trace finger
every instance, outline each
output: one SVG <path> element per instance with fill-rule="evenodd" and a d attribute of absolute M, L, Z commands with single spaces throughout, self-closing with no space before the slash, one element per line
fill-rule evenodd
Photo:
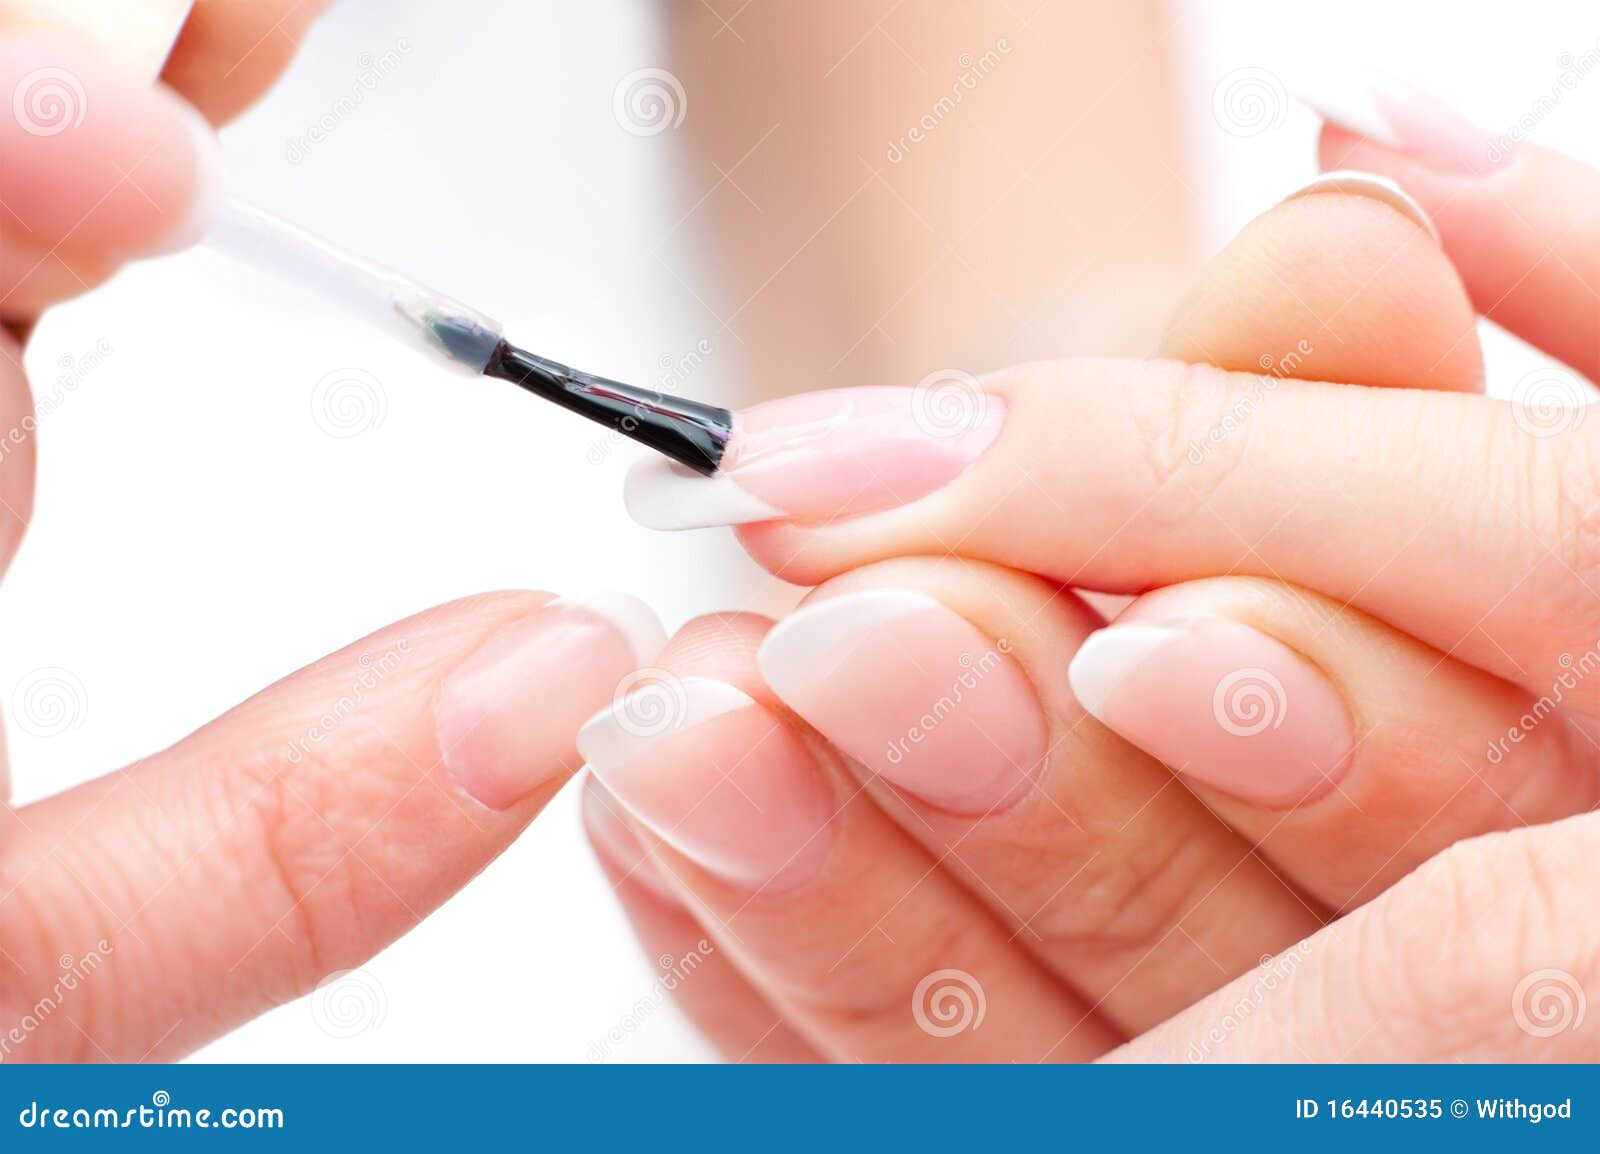
<path fill-rule="evenodd" d="M 1205 269 L 1169 325 L 1160 355 L 1233 370 L 1379 386 L 1481 390 L 1484 375 L 1473 311 L 1454 269 L 1439 247 L 1426 214 L 1393 183 L 1355 171 L 1326 174 L 1251 222 Z"/>
<path fill-rule="evenodd" d="M 651 643 L 648 612 L 622 599 L 551 601 L 544 595 L 507 593 L 452 603 L 390 627 L 280 682 L 174 747 L 108 777 L 12 814 L 0 836 L 0 961 L 9 975 L 0 993 L 13 1019 L 58 977 L 57 957 L 100 956 L 104 969 L 26 1039 L 16 1056 L 35 1060 L 171 1058 L 312 987 L 327 974 L 357 965 L 413 926 L 503 849 L 578 765 L 569 739 L 584 715 L 605 701 Z"/>
<path fill-rule="evenodd" d="M 1593 426 L 1538 429 L 1517 407 L 1475 396 L 1284 381 L 1171 363 L 1084 359 L 1021 367 L 986 378 L 972 411 L 984 414 L 965 436 L 940 435 L 922 416 L 920 390 L 879 390 L 865 403 L 848 390 L 769 402 L 767 420 L 786 414 L 770 436 L 788 446 L 759 456 L 746 480 L 739 462 L 701 488 L 686 479 L 674 500 L 724 502 L 730 486 L 820 518 L 847 473 L 916 481 L 907 505 L 829 523 L 776 520 L 743 528 L 741 540 L 758 561 L 786 580 L 808 585 L 886 557 L 951 551 L 1103 592 L 1134 592 L 1217 574 L 1271 576 L 1345 601 L 1442 651 L 1543 694 L 1561 668 L 1600 638 L 1600 539 L 1591 523 L 1600 499 Z M 1600 679 L 1590 679 L 1569 698 L 1581 709 L 1600 709 Z M 957 463 L 981 429 L 993 446 Z"/>
<path fill-rule="evenodd" d="M 1110 1055 L 1112 1061 L 1149 1062 L 1591 1062 L 1600 1056 L 1600 1030 L 1584 1009 L 1600 978 L 1595 962 L 1592 891 L 1585 877 L 1599 847 L 1594 814 L 1552 825 L 1475 839 L 1451 848 L 1371 903 Z"/>
<path fill-rule="evenodd" d="M 0 328 L 0 574 L 8 568 L 20 545 L 32 514 L 34 495 L 37 423 L 31 395 L 22 365 L 23 347 L 21 341 L 5 328 Z"/>
<path fill-rule="evenodd" d="M 194 7 L 163 70 L 163 80 L 183 95 L 215 125 L 224 124 L 257 100 L 287 68 L 309 27 L 327 7 L 327 0 L 209 0 Z"/>
<path fill-rule="evenodd" d="M 25 241 L 0 236 L 0 317 L 8 321 L 27 322 L 50 306 L 98 287 L 116 271 L 116 262 L 109 258 L 81 256 L 64 248 L 40 250 Z"/>
<path fill-rule="evenodd" d="M 1455 841 L 1496 830 L 1550 821 L 1589 809 L 1600 799 L 1596 751 L 1554 706 L 1474 668 L 1463 665 L 1366 616 L 1317 594 L 1260 579 L 1226 578 L 1189 583 L 1147 594 L 1078 650 L 1068 674 L 1083 706 L 1123 737 L 1173 768 L 1225 822 L 1256 844 L 1296 887 L 1335 909 L 1364 902 Z"/>
<path fill-rule="evenodd" d="M 698 920 L 680 903 L 646 847 L 632 831 L 621 806 L 590 774 L 584 782 L 583 813 L 585 828 L 610 884 L 624 907 L 646 956 L 656 960 L 662 973 L 658 980 L 671 992 L 676 1003 L 726 1059 L 738 1063 L 817 1062 L 820 1056 L 784 1021 L 782 1015 L 745 979 L 725 953 L 715 949 Z M 606 1037 L 591 1056 L 601 1058 L 619 1057 L 620 1038 Z"/>
<path fill-rule="evenodd" d="M 1155 762 L 1087 721 L 1066 683 L 1066 660 L 1100 620 L 1076 599 L 1035 578 L 989 566 L 908 558 L 857 571 L 824 586 L 766 637 L 758 658 L 768 684 L 786 704 L 838 747 L 881 807 L 1006 927 L 1017 947 L 1027 950 L 1120 1029 L 1132 1034 L 1149 1027 L 1322 924 L 1321 913 L 1280 879 Z"/>
<path fill-rule="evenodd" d="M 1600 223 L 1593 209 L 1600 194 L 1600 174 L 1574 160 L 1522 142 L 1485 133 L 1438 100 L 1393 80 L 1374 78 L 1342 92 L 1318 93 L 1311 102 L 1328 121 L 1318 148 L 1324 167 L 1361 167 L 1392 178 L 1421 203 L 1436 222 L 1445 247 L 1460 272 L 1479 312 L 1594 379 L 1600 376 Z"/>
<path fill-rule="evenodd" d="M 182 100 L 65 41 L 36 41 L 8 35 L 0 38 L 0 90 L 14 94 L 12 114 L 0 118 L 0 249 L 45 254 L 59 250 L 92 257 L 144 254 L 181 248 L 202 236 L 220 194 L 220 155 L 213 132 Z"/>
<path fill-rule="evenodd" d="M 716 944 L 819 1052 L 835 1060 L 1067 1060 L 1097 1055 L 1119 1038 L 1008 939 L 1009 935 L 838 770 L 827 748 L 778 717 L 754 667 L 754 651 L 767 622 L 747 617 L 699 619 L 678 635 L 661 660 L 672 677 L 638 691 L 584 727 L 578 744 L 596 774 L 624 806 L 677 892 Z M 664 716 L 651 711 L 664 702 L 672 708 Z M 716 670 L 724 679 L 701 676 L 702 669 Z"/>

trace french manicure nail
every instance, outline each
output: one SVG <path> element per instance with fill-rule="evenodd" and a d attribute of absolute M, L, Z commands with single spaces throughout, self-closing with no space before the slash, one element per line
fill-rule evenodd
<path fill-rule="evenodd" d="M 1511 155 L 1505 141 L 1482 130 L 1444 102 L 1394 78 L 1374 73 L 1302 78 L 1294 85 L 1296 96 L 1326 121 L 1407 156 L 1427 167 L 1443 172 L 1478 175 L 1505 165 Z"/>
<path fill-rule="evenodd" d="M 910 590 L 878 589 L 828 598 L 803 607 L 769 632 L 757 656 L 765 680 L 787 705 L 868 770 L 930 804 L 960 814 L 981 814 L 1013 804 L 1034 779 L 1048 744 L 1048 725 L 1032 687 L 1006 642 L 993 640 L 935 598 Z"/>
<path fill-rule="evenodd" d="M 758 405 L 736 414 L 721 470 L 709 479 L 663 459 L 641 461 L 629 474 L 624 495 L 629 512 L 638 523 L 657 529 L 682 529 L 780 519 L 822 521 L 900 506 L 931 493 L 955 479 L 993 442 L 1005 417 L 1005 404 L 966 373 L 936 375 L 915 388 L 855 388 L 804 394 Z"/>
<path fill-rule="evenodd" d="M 581 801 L 583 821 L 597 853 L 625 880 L 638 884 L 660 898 L 677 906 L 678 900 L 644 844 L 624 818 L 622 804 L 591 774 L 586 776 Z"/>
<path fill-rule="evenodd" d="M 1385 204 L 1401 213 L 1425 231 L 1437 242 L 1439 234 L 1431 219 L 1422 207 L 1393 180 L 1376 174 L 1353 170 L 1333 170 L 1323 174 L 1284 198 L 1283 203 L 1314 195 L 1327 193 L 1357 195 Z"/>
<path fill-rule="evenodd" d="M 704 677 L 668 677 L 641 687 L 593 717 L 578 733 L 578 748 L 601 783 L 640 822 L 674 850 L 722 880 L 749 891 L 782 891 L 801 885 L 816 875 L 826 858 L 834 809 L 832 790 L 801 739 L 769 711 L 732 684 Z"/>
<path fill-rule="evenodd" d="M 224 200 L 224 168 L 220 142 L 215 129 L 198 111 L 180 100 L 175 102 L 175 116 L 192 151 L 193 165 L 192 191 L 184 207 L 175 213 L 167 232 L 148 249 L 148 255 L 165 255 L 187 249 L 205 238 L 216 219 Z"/>
<path fill-rule="evenodd" d="M 555 599 L 534 613 L 499 630 L 444 679 L 435 704 L 435 721 L 442 758 L 465 793 L 492 809 L 508 809 L 547 782 L 576 768 L 565 761 L 571 735 L 633 670 L 652 662 L 666 642 L 664 630 L 650 609 L 636 599 L 616 592 Z"/>
<path fill-rule="evenodd" d="M 1229 618 L 1195 617 L 1165 622 L 1114 624 L 1089 636 L 1068 669 L 1070 683 L 1082 707 L 1112 730 L 1178 772 L 1248 803 L 1270 808 L 1287 808 L 1310 801 L 1331 789 L 1347 769 L 1355 747 L 1354 724 L 1341 694 L 1314 665 L 1279 641 Z"/>

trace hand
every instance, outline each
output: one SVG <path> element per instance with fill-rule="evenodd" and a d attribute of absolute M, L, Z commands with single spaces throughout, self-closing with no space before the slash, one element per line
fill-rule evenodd
<path fill-rule="evenodd" d="M 500 593 L 445 605 L 390 627 L 290 676 L 178 744 L 76 790 L 15 810 L 0 803 L 0 1062 L 174 1058 L 367 958 L 411 927 L 505 848 L 577 765 L 571 734 L 664 639 L 649 612 L 626 598 L 553 602 L 546 594 Z M 44 306 L 98 282 L 124 259 L 194 239 L 208 209 L 199 195 L 217 163 L 212 132 L 178 98 L 61 44 L 0 36 L 0 93 L 19 93 L 15 111 L 0 118 L 0 316 L 19 328 Z M 169 70 L 214 109 L 233 109 L 268 78 L 262 66 L 285 57 L 284 36 L 246 34 L 275 5 L 201 4 Z M 13 557 L 31 508 L 35 429 L 17 341 L 0 333 L 0 509 L 0 566 Z M 298 30 L 297 7 L 284 4 L 278 29 Z"/>
<path fill-rule="evenodd" d="M 733 1056 L 982 1059 L 1088 1058 L 1129 1037 L 1128 1057 L 1390 1059 L 1531 1055 L 1553 970 L 1579 1000 L 1592 956 L 1581 893 L 1559 870 L 1600 833 L 1587 818 L 1509 837 L 1470 840 L 1408 877 L 1419 864 L 1465 838 L 1583 812 L 1595 804 L 1594 756 L 1583 727 L 1596 699 L 1574 671 L 1561 710 L 1539 702 L 1568 670 L 1592 668 L 1600 618 L 1571 535 L 1578 430 L 1530 436 L 1527 412 L 1471 395 L 1482 374 L 1461 285 L 1417 221 L 1367 199 L 1322 195 L 1290 202 L 1257 221 L 1215 265 L 1168 336 L 1168 351 L 1234 368 L 1275 366 L 1269 378 L 1170 364 L 1079 362 L 1012 370 L 965 397 L 977 418 L 942 438 L 904 394 L 857 398 L 849 422 L 820 420 L 825 394 L 746 414 L 732 469 L 716 483 L 673 483 L 676 508 L 763 521 L 740 532 L 756 558 L 790 580 L 827 583 L 759 647 L 760 622 L 699 623 L 667 650 L 667 668 L 736 683 L 746 699 L 696 679 L 685 683 L 686 729 L 641 751 L 596 728 L 580 744 L 621 806 L 592 786 L 589 824 L 612 869 L 648 880 L 620 887 L 653 952 L 717 947 L 679 996 Z M 1143 596 L 1103 631 L 1055 582 Z M 1238 998 L 1291 983 L 1268 1017 L 1218 1031 Z M 761 434 L 805 406 L 811 435 L 797 449 L 766 449 Z M 913 998 L 944 983 L 967 1000 L 956 1032 Z M 1225 976 L 1245 976 L 1146 1039 L 1138 1037 Z M 1321 376 L 1358 383 L 1430 385 L 1436 393 L 1300 383 L 1285 378 Z M 1529 923 L 1517 913 L 1529 889 L 1568 915 Z M 1461 1029 L 1379 1029 L 1452 1013 Z M 1556 297 L 1546 311 L 1584 312 L 1588 301 Z M 834 745 L 792 727 L 778 700 Z M 1580 223 L 1533 214 L 1557 237 Z M 1553 1044 L 1557 1057 L 1584 1052 L 1577 1036 Z M 1520 279 L 1506 251 L 1482 260 Z M 1518 164 L 1533 170 L 1562 163 L 1530 152 Z M 666 507 L 646 488 L 634 500 L 647 513 Z"/>

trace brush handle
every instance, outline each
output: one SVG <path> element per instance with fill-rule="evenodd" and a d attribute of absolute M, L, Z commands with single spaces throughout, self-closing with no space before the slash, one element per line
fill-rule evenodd
<path fill-rule="evenodd" d="M 206 239 L 207 244 L 237 260 L 314 290 L 349 313 L 388 333 L 391 337 L 471 374 L 481 374 L 502 340 L 499 325 L 476 310 L 379 265 L 334 246 L 302 228 L 244 202 L 229 199 Z"/>

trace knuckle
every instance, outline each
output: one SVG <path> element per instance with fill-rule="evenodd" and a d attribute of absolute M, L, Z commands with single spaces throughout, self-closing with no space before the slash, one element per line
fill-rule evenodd
<path fill-rule="evenodd" d="M 1544 973 L 1561 974 L 1578 995 L 1600 975 L 1600 937 L 1586 925 L 1593 913 L 1574 877 L 1581 877 L 1582 858 L 1570 836 L 1545 837 L 1564 828 L 1557 826 L 1494 833 L 1461 842 L 1436 856 L 1369 909 L 1371 915 L 1360 922 L 1355 977 L 1362 999 L 1380 1028 L 1415 1045 L 1416 1037 L 1428 1038 L 1432 1057 L 1505 1055 L 1507 1048 L 1539 1043 L 1541 1038 L 1528 1030 L 1516 1004 L 1527 981 Z"/>
<path fill-rule="evenodd" d="M 323 775 L 299 773 L 281 764 L 257 766 L 229 776 L 223 803 L 235 818 L 238 844 L 232 850 L 240 870 L 245 873 L 244 887 L 264 909 L 276 912 L 275 933 L 290 944 L 288 972 L 272 978 L 284 988 L 272 991 L 278 998 L 291 998 L 310 989 L 327 971 L 338 967 L 339 943 L 348 939 L 361 912 L 355 897 L 353 866 L 339 820 L 340 800 L 326 787 Z"/>
<path fill-rule="evenodd" d="M 1274 380 L 1224 372 L 1210 366 L 1158 361 L 1145 367 L 1157 380 L 1123 388 L 1120 393 L 1145 458 L 1148 481 L 1164 498 L 1151 508 L 1164 522 L 1183 523 L 1237 472 L 1246 454 L 1252 415 L 1276 384 Z"/>
<path fill-rule="evenodd" d="M 1019 940 L 1030 941 L 1032 949 L 1065 965 L 1080 964 L 1088 958 L 1108 959 L 1142 955 L 1178 925 L 1205 891 L 1216 885 L 1217 877 L 1204 839 L 1131 838 L 1131 852 L 1106 853 L 1104 845 L 1081 863 L 1063 863 L 1057 853 L 1052 861 L 1040 861 L 1038 874 L 1026 867 L 1025 876 L 1059 879 L 1064 865 L 1071 878 L 1066 885 L 1040 895 L 1037 911 L 1026 921 Z"/>

